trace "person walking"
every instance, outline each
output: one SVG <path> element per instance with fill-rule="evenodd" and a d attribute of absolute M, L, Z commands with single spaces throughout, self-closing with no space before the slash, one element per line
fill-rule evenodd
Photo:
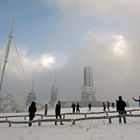
<path fill-rule="evenodd" d="M 76 113 L 79 113 L 80 111 L 80 107 L 79 103 L 77 103 L 76 108 Z"/>
<path fill-rule="evenodd" d="M 48 106 L 49 105 L 45 104 L 44 109 L 45 109 L 45 113 L 43 114 L 47 115 L 48 110 Z"/>
<path fill-rule="evenodd" d="M 73 102 L 71 106 L 72 108 L 72 112 L 75 113 L 75 110 L 76 106 Z"/>
<path fill-rule="evenodd" d="M 126 113 L 125 109 L 126 105 L 126 103 L 127 102 L 123 101 L 122 96 L 119 96 L 118 99 L 120 100 L 116 100 L 116 104 L 117 110 L 119 114 L 119 123 L 123 122 L 121 120 L 122 117 L 125 124 L 126 122 L 126 115 L 125 117 Z"/>
<path fill-rule="evenodd" d="M 37 110 L 36 107 L 36 103 L 34 102 L 32 102 L 28 109 L 29 115 L 29 121 L 32 121 L 35 116 L 36 110 Z M 33 123 L 29 122 L 29 127 L 33 125 L 31 124 Z"/>
<path fill-rule="evenodd" d="M 92 106 L 90 102 L 88 105 L 88 111 L 91 111 L 91 108 Z"/>
<path fill-rule="evenodd" d="M 114 102 L 112 102 L 112 108 L 116 107 L 115 106 Z"/>
<path fill-rule="evenodd" d="M 110 103 L 111 102 L 107 101 L 107 108 L 109 112 L 110 110 Z"/>
<path fill-rule="evenodd" d="M 55 109 L 55 113 L 56 119 L 58 119 L 59 116 L 60 119 L 60 125 L 63 125 L 62 121 L 61 118 L 62 120 L 61 111 L 61 101 L 57 101 L 59 102 L 57 103 Z M 55 122 L 55 125 L 57 125 L 57 120 Z"/>
<path fill-rule="evenodd" d="M 105 102 L 102 103 L 103 109 L 103 111 L 106 111 L 106 106 Z"/>

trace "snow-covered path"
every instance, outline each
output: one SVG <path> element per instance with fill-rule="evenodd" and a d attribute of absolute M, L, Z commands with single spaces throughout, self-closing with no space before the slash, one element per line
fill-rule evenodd
<path fill-rule="evenodd" d="M 140 128 L 140 119 L 139 117 L 137 118 L 127 118 L 127 124 L 119 124 L 118 122 L 118 118 L 112 120 L 112 124 L 108 124 L 108 120 L 94 120 L 82 121 L 76 122 L 76 125 L 72 125 L 71 123 L 66 123 L 62 126 L 59 125 L 59 123 L 56 127 L 53 122 L 49 123 L 47 122 L 38 127 L 37 124 L 33 124 L 33 125 L 30 129 L 26 124 L 18 125 L 20 124 L 13 125 L 9 128 L 7 124 L 0 124 L 0 138 L 3 140 L 45 140 L 43 139 L 50 140 L 131 140 L 135 140 L 140 138 L 140 132 L 139 134 Z"/>

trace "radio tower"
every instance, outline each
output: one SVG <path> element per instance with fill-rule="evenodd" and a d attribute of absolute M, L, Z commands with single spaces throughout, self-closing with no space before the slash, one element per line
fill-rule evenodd
<path fill-rule="evenodd" d="M 10 32 L 8 37 L 7 48 L 6 50 L 4 62 L 2 72 L 0 82 L 0 97 L 1 95 L 2 87 L 4 75 L 6 67 L 8 60 L 8 58 L 10 50 L 11 46 L 10 48 L 13 36 L 12 35 L 13 33 L 14 21 Z"/>
<path fill-rule="evenodd" d="M 91 67 L 87 66 L 88 67 L 84 67 L 84 80 L 83 85 L 81 91 L 82 92 L 81 95 L 81 101 L 85 102 L 89 102 L 96 101 L 95 95 L 95 91 L 96 92 L 94 87 L 93 86 L 93 72 Z"/>

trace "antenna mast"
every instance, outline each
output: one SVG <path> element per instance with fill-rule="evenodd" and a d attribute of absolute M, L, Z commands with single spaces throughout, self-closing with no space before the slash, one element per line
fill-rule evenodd
<path fill-rule="evenodd" d="M 2 90 L 2 85 L 5 71 L 6 65 L 8 61 L 8 58 L 10 50 L 11 43 L 13 36 L 12 37 L 13 32 L 14 22 L 13 20 L 13 23 L 10 33 L 9 33 L 7 47 L 5 57 L 2 71 L 0 82 L 0 95 Z"/>
<path fill-rule="evenodd" d="M 33 79 L 32 84 L 32 91 L 34 91 L 34 89 L 35 81 Z"/>

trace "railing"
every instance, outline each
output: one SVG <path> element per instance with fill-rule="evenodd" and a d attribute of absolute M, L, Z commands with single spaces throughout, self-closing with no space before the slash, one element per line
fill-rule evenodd
<path fill-rule="evenodd" d="M 8 123 L 10 128 L 12 124 L 25 124 L 34 123 L 38 123 L 38 127 L 39 125 L 40 127 L 41 123 L 46 122 L 61 122 L 59 121 L 66 122 L 72 122 L 72 123 L 74 126 L 77 121 L 89 120 L 102 119 L 108 119 L 109 123 L 112 123 L 112 119 L 114 118 L 118 118 L 120 116 L 116 115 L 112 115 L 112 116 L 109 114 L 116 113 L 118 112 L 116 111 L 107 111 L 103 112 L 104 111 L 100 112 L 96 112 L 80 113 L 63 113 L 61 114 L 63 118 L 60 120 L 61 119 L 57 119 L 53 118 L 53 119 L 50 117 L 55 117 L 55 115 L 49 115 L 41 114 L 37 114 L 35 115 L 41 117 L 41 119 L 37 119 L 30 121 L 26 121 L 26 118 L 30 116 L 28 115 L 14 115 L 4 116 L 0 116 L 0 119 L 4 119 L 3 118 L 6 120 L 0 120 L 0 123 Z M 140 117 L 140 114 L 132 114 L 132 112 L 139 111 L 140 111 L 140 109 L 134 109 L 130 110 L 126 110 L 127 114 L 126 113 L 126 117 Z M 69 118 L 71 119 L 67 118 L 67 119 L 64 117 L 69 115 L 82 115 L 85 117 L 79 118 Z M 9 118 L 19 118 L 17 117 L 22 117 L 25 119 L 22 121 L 17 121 L 9 120 Z M 96 114 L 106 114 L 103 116 L 87 116 L 90 115 L 94 115 Z M 129 115 L 128 113 L 129 111 Z M 47 116 L 47 120 L 46 118 Z"/>

